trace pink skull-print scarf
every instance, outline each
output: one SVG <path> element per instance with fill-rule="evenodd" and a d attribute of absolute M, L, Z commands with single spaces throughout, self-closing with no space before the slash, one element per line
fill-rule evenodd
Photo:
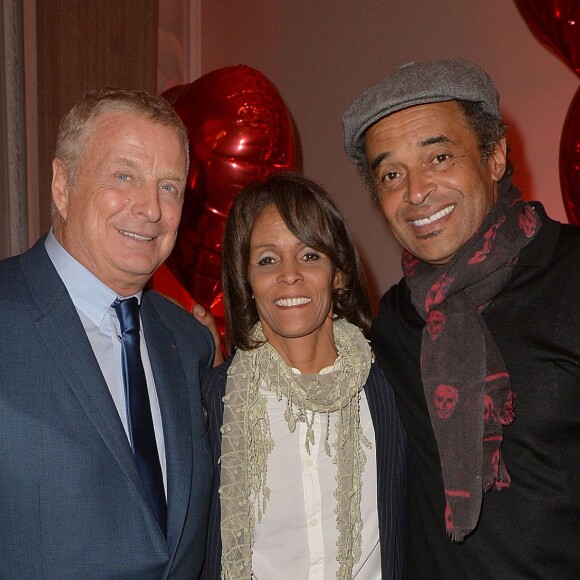
<path fill-rule="evenodd" d="M 542 223 L 531 205 L 522 200 L 519 190 L 512 185 L 510 176 L 505 176 L 500 183 L 499 198 L 476 233 L 446 265 L 434 266 L 421 261 L 405 251 L 403 257 L 403 269 L 413 304 L 426 323 L 422 334 L 421 365 L 423 387 L 440 456 L 446 499 L 445 523 L 447 532 L 453 540 L 460 541 L 475 529 L 480 513 L 483 495 L 486 491 L 510 486 L 510 478 L 500 454 L 504 426 L 514 419 L 513 395 L 507 370 L 501 354 L 481 315 L 488 304 L 508 283 L 521 251 L 539 231 Z"/>

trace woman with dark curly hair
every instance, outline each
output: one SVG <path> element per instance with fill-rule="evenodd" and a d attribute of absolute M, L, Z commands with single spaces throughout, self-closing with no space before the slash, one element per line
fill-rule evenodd
<path fill-rule="evenodd" d="M 351 236 L 338 209 L 321 187 L 295 173 L 271 175 L 265 183 L 252 183 L 239 193 L 229 213 L 224 239 L 222 260 L 228 346 L 233 357 L 206 375 L 204 387 L 218 482 L 214 493 L 205 568 L 205 578 L 273 579 L 290 578 L 386 579 L 402 577 L 406 537 L 407 454 L 405 434 L 398 417 L 391 388 L 375 363 L 366 336 L 369 328 L 370 310 L 364 273 Z"/>

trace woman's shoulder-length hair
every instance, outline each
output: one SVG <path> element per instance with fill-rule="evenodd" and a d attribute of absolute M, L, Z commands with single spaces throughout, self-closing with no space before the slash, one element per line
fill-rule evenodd
<path fill-rule="evenodd" d="M 327 255 L 336 270 L 341 272 L 342 286 L 332 291 L 333 314 L 358 326 L 368 336 L 370 325 L 370 309 L 365 274 L 351 235 L 341 213 L 322 187 L 296 173 L 275 173 L 262 182 L 252 182 L 238 194 L 231 208 L 225 229 L 222 252 L 222 278 L 226 316 L 226 336 L 228 349 L 231 353 L 234 348 L 249 349 L 259 346 L 251 337 L 251 330 L 259 319 L 248 278 L 250 242 L 253 227 L 262 210 L 269 206 L 275 206 L 289 230 L 304 244 Z"/>

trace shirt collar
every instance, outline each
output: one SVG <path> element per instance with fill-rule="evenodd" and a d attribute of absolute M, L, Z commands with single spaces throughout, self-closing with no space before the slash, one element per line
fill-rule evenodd
<path fill-rule="evenodd" d="M 90 319 L 93 323 L 100 326 L 108 310 L 113 302 L 119 295 L 101 281 L 64 249 L 56 239 L 52 227 L 45 239 L 45 248 L 50 258 L 65 286 L 76 308 Z M 135 296 L 141 301 L 142 292 L 138 292 Z"/>

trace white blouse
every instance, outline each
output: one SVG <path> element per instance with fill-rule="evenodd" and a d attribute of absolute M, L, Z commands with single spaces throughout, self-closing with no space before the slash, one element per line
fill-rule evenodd
<path fill-rule="evenodd" d="M 268 459 L 266 483 L 271 492 L 262 521 L 255 526 L 255 541 L 252 558 L 253 576 L 256 580 L 335 580 L 338 567 L 338 533 L 335 510 L 336 506 L 337 466 L 334 461 L 336 453 L 333 444 L 336 439 L 337 414 L 331 414 L 329 437 L 332 457 L 327 456 L 321 438 L 325 436 L 326 415 L 316 414 L 313 426 L 315 441 L 310 454 L 305 449 L 306 426 L 300 421 L 292 434 L 284 417 L 286 398 L 278 401 L 276 395 L 263 384 L 260 392 L 267 398 L 267 408 L 275 446 Z M 353 578 L 360 580 L 381 580 L 379 533 L 377 507 L 377 481 L 374 428 L 364 390 L 361 394 L 361 423 L 364 435 L 372 442 L 373 448 L 362 447 L 367 459 L 362 477 L 361 513 L 363 522 L 361 559 L 353 567 Z M 333 371 L 333 367 L 327 367 L 321 373 Z"/>

